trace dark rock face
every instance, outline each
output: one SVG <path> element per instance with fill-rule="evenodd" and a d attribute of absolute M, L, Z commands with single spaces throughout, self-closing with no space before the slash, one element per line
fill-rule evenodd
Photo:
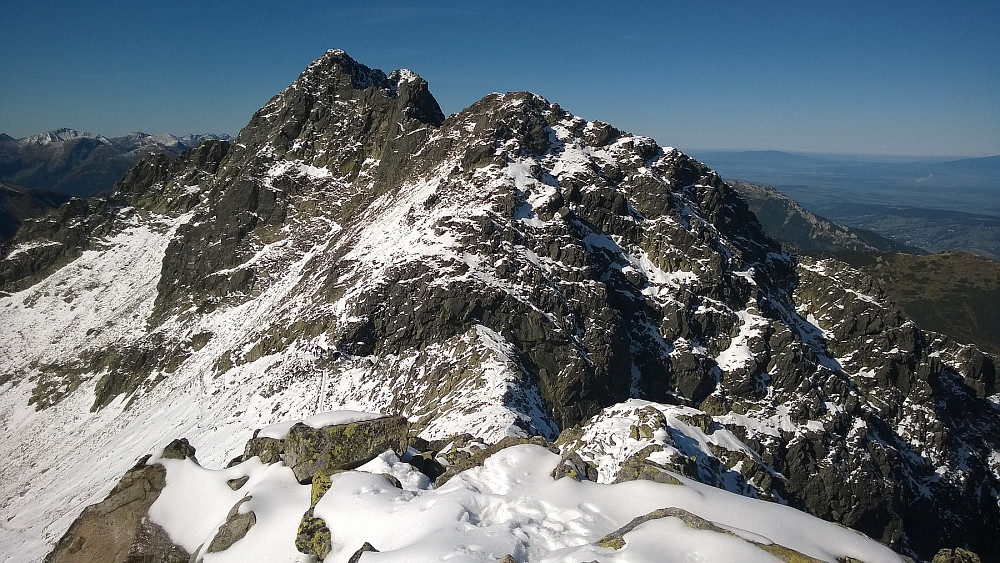
<path fill-rule="evenodd" d="M 24 220 L 38 217 L 60 206 L 71 198 L 68 195 L 48 190 L 37 190 L 29 189 L 6 182 L 0 182 L 0 241 L 6 241 L 12 238 Z"/>
<path fill-rule="evenodd" d="M 91 247 L 91 241 L 110 232 L 111 222 L 120 216 L 127 221 L 130 211 L 108 206 L 107 199 L 86 200 L 73 198 L 59 208 L 57 212 L 41 219 L 25 221 L 15 238 L 2 247 L 3 260 L 0 264 L 0 287 L 5 291 L 15 291 L 29 286 L 80 255 L 83 251 Z M 14 252 L 22 241 L 39 241 L 18 252 Z"/>
<path fill-rule="evenodd" d="M 46 563 L 72 562 L 77 563 L 133 563 L 137 562 L 164 563 L 187 563 L 191 556 L 182 548 L 172 543 L 164 530 L 146 517 L 148 510 L 165 486 L 166 469 L 160 464 L 148 465 L 141 462 L 125 475 L 104 501 L 86 508 L 56 545 L 54 550 L 45 558 Z"/>
<path fill-rule="evenodd" d="M 785 464 L 774 467 L 789 476 L 789 488 L 811 512 L 858 528 L 883 541 L 907 544 L 926 557 L 940 546 L 969 541 L 978 547 L 989 545 L 984 530 L 1000 525 L 996 512 L 981 512 L 996 482 L 986 461 L 999 444 L 996 434 L 982 433 L 979 425 L 993 427 L 1000 422 L 1000 410 L 985 397 L 996 393 L 996 359 L 967 346 L 956 346 L 922 331 L 891 306 L 877 306 L 856 292 L 872 281 L 833 262 L 825 261 L 803 267 L 796 295 L 800 304 L 815 314 L 831 334 L 826 345 L 845 371 L 859 374 L 845 382 L 832 374 L 811 381 L 819 398 L 839 395 L 846 411 L 832 420 L 830 428 L 789 446 Z M 940 472 L 944 467 L 968 466 L 966 477 Z M 870 484 L 881 481 L 885 475 L 898 476 L 892 485 L 875 488 Z M 849 472 L 823 460 L 848 460 Z M 850 431 L 845 425 L 860 426 L 856 420 L 864 421 L 865 434 Z M 936 490 L 937 502 L 929 500 L 926 489 Z M 962 357 L 984 360 L 963 365 Z M 967 482 L 970 475 L 983 476 Z"/>
<path fill-rule="evenodd" d="M 199 202 L 199 195 L 187 188 L 211 177 L 231 145 L 225 141 L 210 141 L 171 160 L 159 154 L 149 156 L 127 172 L 115 186 L 114 195 L 87 200 L 73 198 L 53 213 L 38 219 L 26 220 L 13 240 L 0 246 L 0 291 L 15 291 L 29 286 L 92 248 L 101 248 L 101 238 L 114 233 L 134 221 L 137 208 L 153 213 L 176 214 L 186 211 Z"/>

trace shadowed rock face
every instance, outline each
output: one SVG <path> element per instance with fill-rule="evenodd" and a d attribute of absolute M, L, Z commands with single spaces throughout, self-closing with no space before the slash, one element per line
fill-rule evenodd
<path fill-rule="evenodd" d="M 73 198 L 54 212 L 40 218 L 25 221 L 12 240 L 0 248 L 0 290 L 15 291 L 30 286 L 88 250 L 100 246 L 100 239 L 133 222 L 136 210 L 159 213 L 180 213 L 188 210 L 198 202 L 198 197 L 189 190 L 183 191 L 179 186 L 198 184 L 213 174 L 231 145 L 228 141 L 209 141 L 172 160 L 161 154 L 150 155 L 130 169 L 115 186 L 113 195 L 88 199 Z M 31 246 L 31 241 L 45 241 L 45 245 Z M 10 255 L 19 246 L 27 248 Z"/>
<path fill-rule="evenodd" d="M 493 94 L 445 119 L 422 79 L 406 71 L 383 74 L 332 50 L 257 112 L 235 142 L 206 145 L 173 161 L 151 158 L 127 174 L 110 200 L 73 201 L 62 209 L 67 219 L 39 225 L 38 236 L 63 246 L 26 246 L 0 263 L 4 287 L 24 287 L 86 248 L 97 250 L 104 235 L 158 222 L 174 230 L 165 246 L 150 310 L 133 333 L 97 350 L 69 351 L 65 366 L 25 367 L 46 408 L 58 408 L 66 372 L 81 391 L 94 389 L 94 410 L 123 395 L 137 405 L 164 380 L 196 386 L 230 412 L 252 404 L 280 413 L 348 403 L 402 415 L 428 440 L 467 431 L 493 443 L 508 435 L 555 437 L 629 397 L 698 409 L 686 423 L 711 433 L 725 429 L 749 448 L 738 452 L 722 448 L 668 468 L 697 479 L 789 504 L 857 528 L 901 550 L 929 556 L 941 546 L 969 545 L 984 553 L 1000 553 L 996 540 L 998 471 L 988 460 L 997 451 L 996 358 L 923 332 L 886 301 L 877 283 L 838 262 L 794 258 L 766 236 L 743 200 L 709 168 L 681 153 L 598 122 L 588 122 L 531 93 Z M 639 454 L 625 473 L 667 480 Z M 667 432 L 678 451 L 691 446 L 650 413 L 646 430 Z M 288 439 L 282 451 L 263 441 L 246 450 L 289 462 Z M 568 456 L 563 474 L 593 475 L 585 459 Z M 318 469 L 306 452 L 297 479 L 306 481 Z M 583 457 L 589 445 L 572 445 Z"/>

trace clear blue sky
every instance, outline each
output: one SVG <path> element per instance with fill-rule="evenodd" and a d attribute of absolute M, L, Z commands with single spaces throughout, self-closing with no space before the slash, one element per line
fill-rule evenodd
<path fill-rule="evenodd" d="M 455 113 L 491 91 L 531 90 L 587 119 L 600 119 L 682 150 L 728 148 L 878 154 L 980 156 L 1000 153 L 1000 1 L 958 2 L 711 2 L 433 2 L 430 7 L 414 7 L 411 2 L 105 2 L 0 0 L 0 131 L 19 137 L 64 126 L 116 136 L 131 131 L 237 133 L 256 109 L 291 82 L 308 63 L 330 48 L 342 48 L 362 63 L 387 71 L 406 67 L 424 76 L 446 113 Z"/>

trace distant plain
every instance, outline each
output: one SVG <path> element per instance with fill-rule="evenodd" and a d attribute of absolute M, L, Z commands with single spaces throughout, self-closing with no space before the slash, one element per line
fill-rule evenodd
<path fill-rule="evenodd" d="M 960 159 L 891 157 L 793 153 L 777 151 L 729 151 L 705 150 L 689 152 L 696 158 L 706 163 L 727 180 L 739 179 L 772 186 L 810 211 L 847 226 L 868 229 L 888 238 L 932 252 L 962 250 L 1000 261 L 1000 156 Z"/>

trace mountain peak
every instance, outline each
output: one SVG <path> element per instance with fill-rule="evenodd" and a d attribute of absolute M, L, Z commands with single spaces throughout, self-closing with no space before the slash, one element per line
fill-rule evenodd
<path fill-rule="evenodd" d="M 336 49 L 327 51 L 324 55 L 314 61 L 303 71 L 298 79 L 292 86 L 301 83 L 309 83 L 317 80 L 326 81 L 331 79 L 338 80 L 338 73 L 350 77 L 352 87 L 361 90 L 372 87 L 378 87 L 389 88 L 388 76 L 380 69 L 373 69 L 355 60 L 342 50 Z"/>
<path fill-rule="evenodd" d="M 276 158 L 293 158 L 321 167 L 335 161 L 344 162 L 346 153 L 352 153 L 346 160 L 359 164 L 369 157 L 380 159 L 388 141 L 424 128 L 440 126 L 444 121 L 444 115 L 428 88 L 427 82 L 409 70 L 397 70 L 388 75 L 380 69 L 373 69 L 356 61 L 341 50 L 331 50 L 309 65 L 295 81 L 256 112 L 249 123 L 238 136 L 237 143 L 249 147 L 269 147 L 265 150 Z M 356 171 L 357 167 L 352 163 L 346 169 Z"/>
<path fill-rule="evenodd" d="M 82 138 L 93 139 L 109 144 L 111 142 L 101 135 L 86 132 L 82 132 L 69 128 L 61 128 L 56 130 L 44 132 L 39 134 L 19 139 L 20 145 L 45 145 L 73 140 Z"/>
<path fill-rule="evenodd" d="M 372 88 L 383 91 L 393 98 L 400 98 L 401 93 L 405 102 L 415 93 L 420 93 L 422 97 L 427 95 L 427 82 L 417 74 L 407 69 L 397 69 L 388 74 L 380 69 L 374 69 L 354 59 L 344 51 L 339 49 L 332 49 L 311 63 L 288 89 L 315 89 L 316 93 L 330 92 L 332 88 L 338 92 L 343 89 L 365 90 Z M 431 96 L 426 102 L 433 101 L 433 107 L 428 115 L 431 123 L 440 124 L 444 117 L 436 103 Z M 344 78 L 349 78 L 349 84 L 345 83 Z"/>

